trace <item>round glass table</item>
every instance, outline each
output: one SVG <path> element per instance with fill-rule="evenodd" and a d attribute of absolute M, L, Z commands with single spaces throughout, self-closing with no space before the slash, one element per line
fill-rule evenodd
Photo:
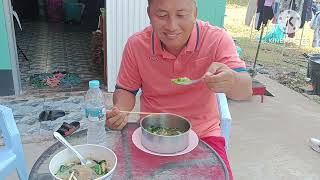
<path fill-rule="evenodd" d="M 135 123 L 130 123 L 121 131 L 116 131 L 106 130 L 107 137 L 105 146 L 111 149 L 117 154 L 118 162 L 115 173 L 112 179 L 175 179 L 173 180 L 182 179 L 190 179 L 205 180 L 209 179 L 220 180 L 229 180 L 228 172 L 224 163 L 217 153 L 208 145 L 204 142 L 200 140 L 196 148 L 190 152 L 182 155 L 168 157 L 151 155 L 137 148 L 133 143 L 131 137 L 135 129 L 139 127 L 139 124 Z M 53 156 L 65 148 L 60 142 L 56 142 L 42 153 L 33 166 L 29 176 L 29 180 L 47 180 L 53 178 L 49 171 L 49 163 Z M 86 130 L 82 130 L 66 138 L 72 145 L 85 144 L 86 142 Z"/>

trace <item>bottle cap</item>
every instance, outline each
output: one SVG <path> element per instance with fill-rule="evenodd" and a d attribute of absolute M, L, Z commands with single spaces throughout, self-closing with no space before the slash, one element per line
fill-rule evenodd
<path fill-rule="evenodd" d="M 91 89 L 95 88 L 99 88 L 100 86 L 100 82 L 97 80 L 92 80 L 90 81 L 89 82 L 89 88 Z"/>

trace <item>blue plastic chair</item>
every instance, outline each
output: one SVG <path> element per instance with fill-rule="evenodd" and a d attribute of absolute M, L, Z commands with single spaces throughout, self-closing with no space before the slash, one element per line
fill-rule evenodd
<path fill-rule="evenodd" d="M 220 117 L 220 123 L 221 133 L 222 135 L 225 139 L 225 146 L 226 150 L 228 150 L 230 141 L 230 133 L 232 121 L 227 100 L 227 99 L 224 93 L 216 93 L 217 100 L 218 102 Z"/>
<path fill-rule="evenodd" d="M 17 170 L 20 180 L 26 180 L 28 179 L 28 175 L 27 171 L 25 158 L 19 132 L 16 125 L 11 109 L 7 107 L 0 105 L 0 128 L 2 132 L 2 135 L 4 139 L 5 146 L 2 148 L 0 148 L 0 179 L 4 179 L 5 177 L 9 175 L 15 170 Z"/>

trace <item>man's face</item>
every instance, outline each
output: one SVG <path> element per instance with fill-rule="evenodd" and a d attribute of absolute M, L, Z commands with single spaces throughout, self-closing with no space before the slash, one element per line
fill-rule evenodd
<path fill-rule="evenodd" d="M 166 49 L 171 52 L 179 52 L 186 44 L 194 27 L 194 23 L 196 22 L 197 13 L 197 9 L 195 4 L 193 0 L 152 0 L 152 1 L 148 9 L 148 14 L 154 31 L 160 39 L 165 46 Z"/>

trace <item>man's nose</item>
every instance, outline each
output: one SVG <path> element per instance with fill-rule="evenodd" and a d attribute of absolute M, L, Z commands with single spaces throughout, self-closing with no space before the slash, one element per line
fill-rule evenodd
<path fill-rule="evenodd" d="M 168 31 L 173 31 L 177 30 L 178 26 L 177 21 L 174 17 L 170 17 L 168 20 L 167 25 L 166 27 Z"/>

